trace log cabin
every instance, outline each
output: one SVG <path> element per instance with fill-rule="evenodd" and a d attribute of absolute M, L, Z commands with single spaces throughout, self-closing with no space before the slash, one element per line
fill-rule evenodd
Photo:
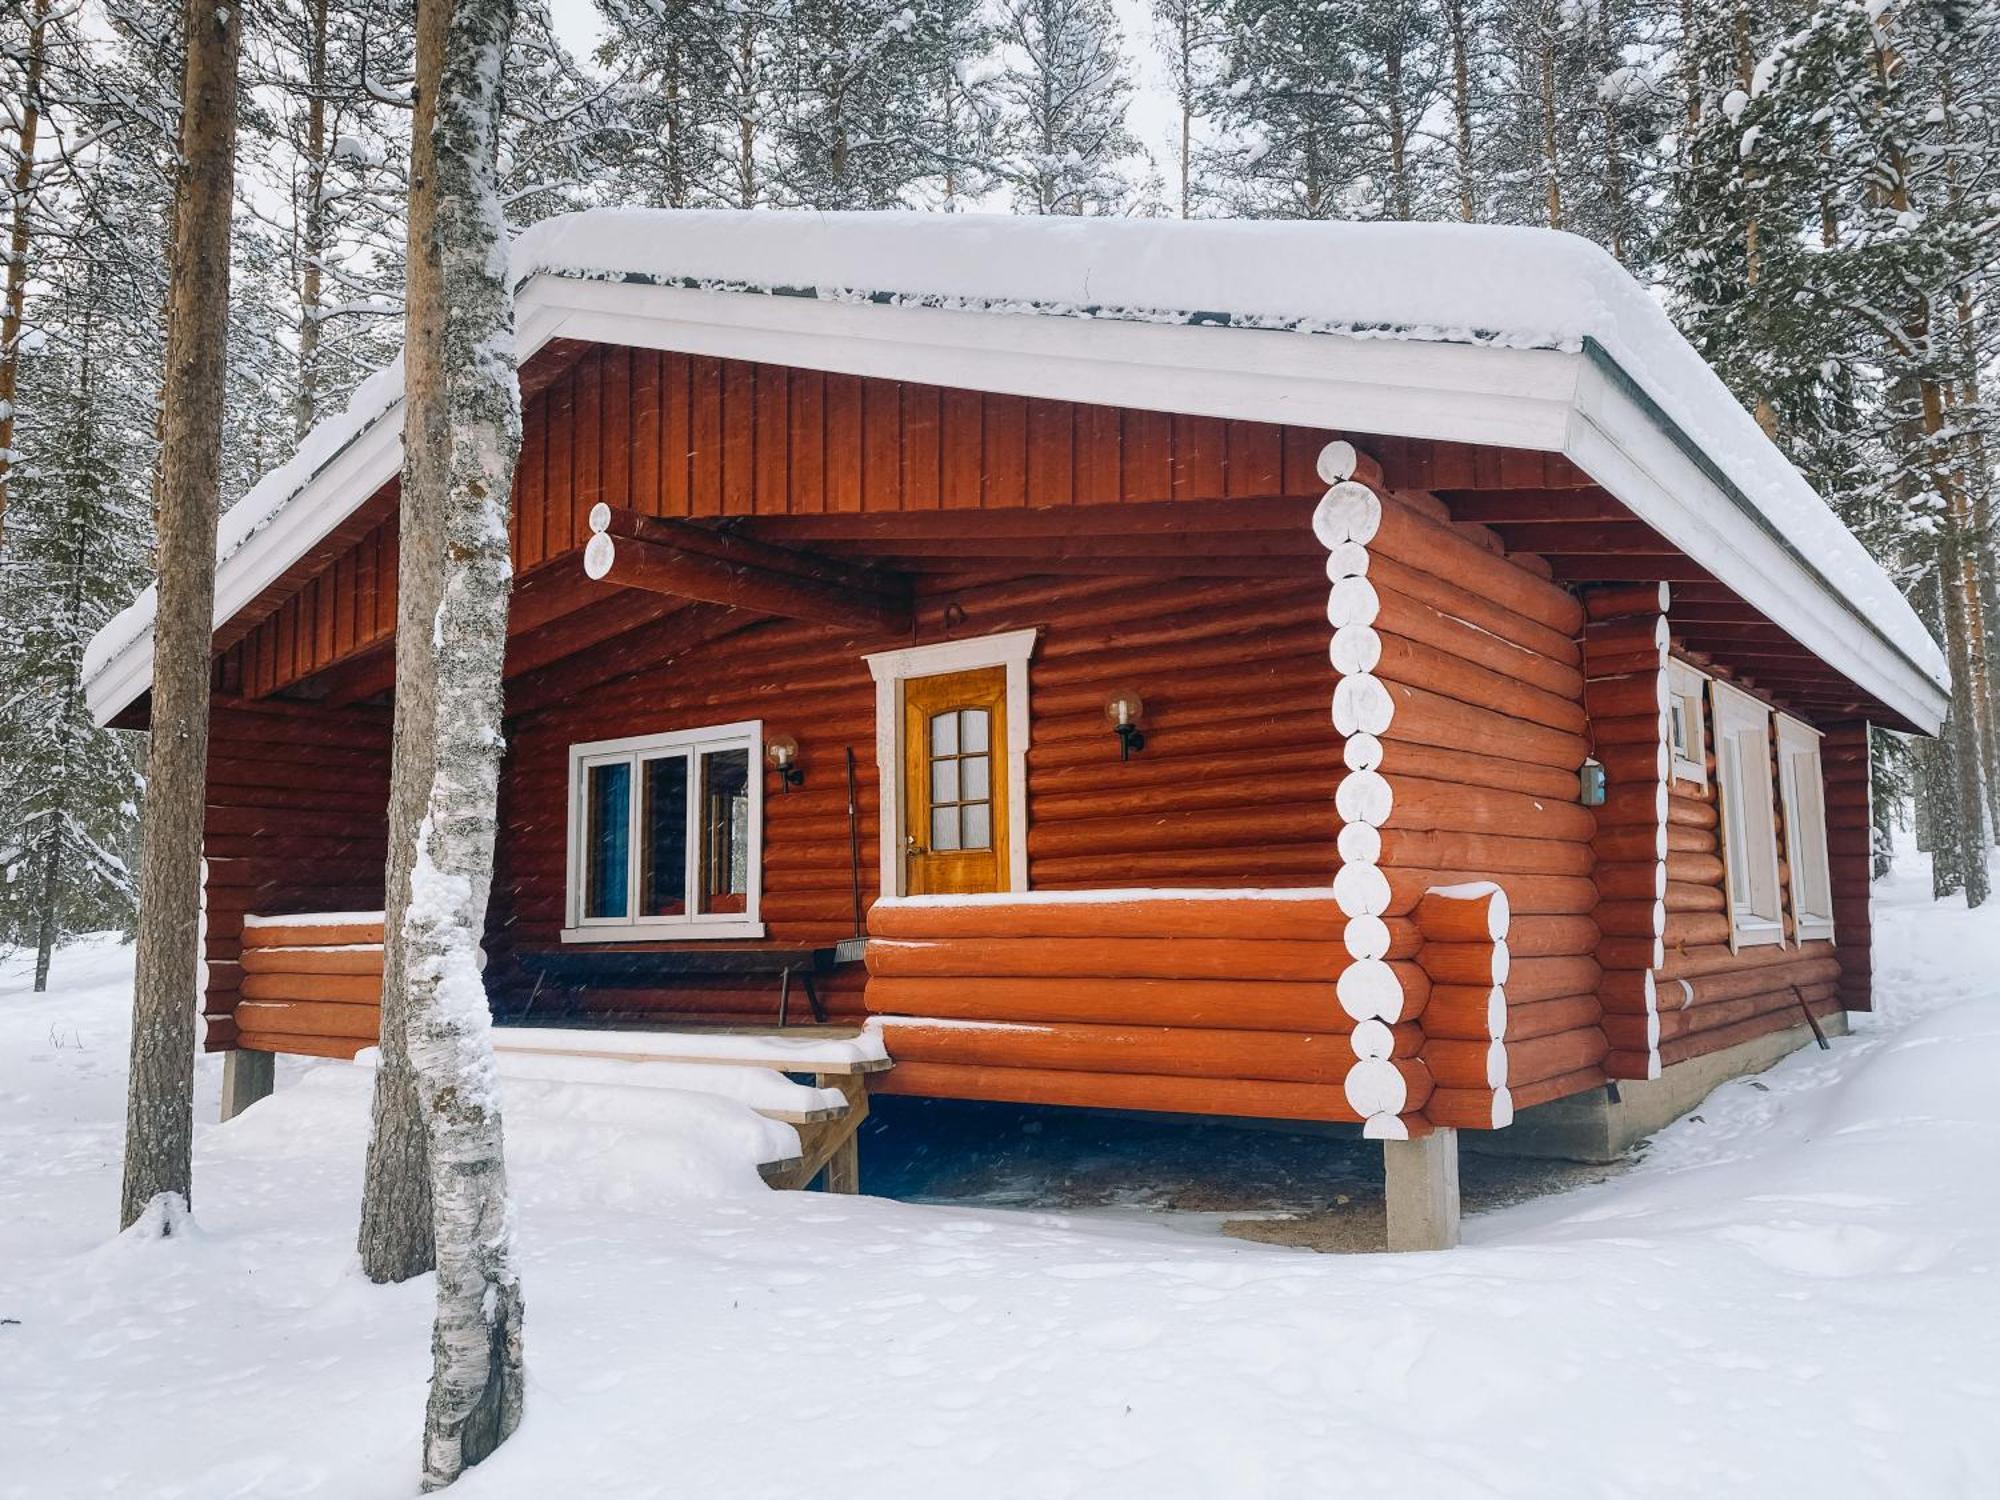
<path fill-rule="evenodd" d="M 1455 1234 L 1457 1132 L 1524 1133 L 1538 1114 L 1610 1103 L 1755 1066 L 1870 1004 L 1868 726 L 1935 733 L 1948 699 L 1942 656 L 1895 588 L 1628 275 L 1592 245 L 1558 233 L 1466 227 L 597 211 L 535 225 L 514 246 L 524 439 L 514 490 L 501 825 L 486 945 L 491 1004 L 510 1044 L 769 1026 L 874 1039 L 865 1067 L 795 1064 L 869 1093 L 1347 1124 L 1386 1144 L 1392 1244 L 1444 1244 Z M 399 373 L 386 370 L 225 516 L 218 548 L 205 884 L 205 1045 L 228 1053 L 241 1102 L 265 1087 L 272 1053 L 351 1056 L 376 1038 L 398 583 Z M 85 666 L 99 721 L 145 724 L 152 596 L 104 627 Z"/>

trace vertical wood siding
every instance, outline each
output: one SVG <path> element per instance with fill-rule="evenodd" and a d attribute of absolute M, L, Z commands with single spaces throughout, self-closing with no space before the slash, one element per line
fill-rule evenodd
<path fill-rule="evenodd" d="M 698 517 L 953 510 L 1316 494 L 1313 458 L 1329 435 L 1315 430 L 1022 398 L 649 350 L 593 345 L 565 374 L 527 400 L 511 530 L 515 573 L 525 575 L 588 540 L 587 511 L 600 500 L 655 516 Z M 391 639 L 396 611 L 394 517 L 322 562 L 319 574 L 226 649 L 217 665 L 217 691 L 256 699 Z"/>

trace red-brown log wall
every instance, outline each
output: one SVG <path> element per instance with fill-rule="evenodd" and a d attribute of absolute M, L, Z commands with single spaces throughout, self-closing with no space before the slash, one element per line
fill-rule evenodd
<path fill-rule="evenodd" d="M 1341 743 L 1329 720 L 1323 573 L 1303 538 L 1297 578 L 1192 584 L 1110 578 L 1025 578 L 954 584 L 931 577 L 918 599 L 916 643 L 1032 627 L 1043 633 L 1029 668 L 1028 846 L 1030 887 L 1293 886 L 1330 883 L 1335 867 Z M 574 743 L 751 719 L 799 740 L 805 785 L 786 794 L 766 776 L 763 913 L 770 943 L 828 943 L 853 934 L 843 749 L 853 747 L 860 785 L 863 904 L 876 899 L 879 873 L 874 681 L 861 654 L 913 644 L 909 636 L 875 639 L 832 627 L 766 620 L 594 689 L 572 701 L 510 721 L 490 946 L 507 997 L 522 999 L 527 976 L 504 963 L 511 950 L 556 947 L 563 919 L 568 746 Z M 774 981 L 603 993 L 596 1003 L 617 1010 L 663 1008 L 682 1014 L 768 1018 L 775 1010 Z M 1128 684 L 1144 696 L 1147 749 L 1125 763 L 1102 715 L 1107 696 Z M 858 971 L 827 986 L 835 1015 L 860 1014 Z"/>
<path fill-rule="evenodd" d="M 307 704 L 218 700 L 212 707 L 205 821 L 206 1044 L 211 1050 L 238 1045 L 234 1015 L 242 983 L 240 959 L 243 916 L 378 909 L 383 902 L 391 713 L 368 705 L 330 712 Z"/>

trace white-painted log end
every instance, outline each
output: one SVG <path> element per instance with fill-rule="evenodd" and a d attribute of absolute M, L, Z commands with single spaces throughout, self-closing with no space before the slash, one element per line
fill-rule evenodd
<path fill-rule="evenodd" d="M 1328 485 L 1336 485 L 1352 478 L 1358 463 L 1357 452 L 1351 443 L 1344 440 L 1332 440 L 1321 449 L 1316 460 L 1316 471 L 1320 479 Z"/>
<path fill-rule="evenodd" d="M 585 575 L 594 580 L 601 580 L 607 576 L 615 558 L 616 545 L 609 533 L 595 532 L 585 547 L 584 558 Z"/>

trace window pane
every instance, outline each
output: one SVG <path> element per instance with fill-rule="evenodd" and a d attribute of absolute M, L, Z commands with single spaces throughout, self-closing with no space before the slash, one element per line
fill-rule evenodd
<path fill-rule="evenodd" d="M 931 771 L 931 795 L 934 802 L 942 803 L 957 802 L 960 796 L 959 779 L 959 762 L 951 759 L 933 760 Z"/>
<path fill-rule="evenodd" d="M 1674 750 L 1684 758 L 1688 758 L 1687 717 L 1683 699 L 1675 698 L 1671 705 L 1671 742 Z"/>
<path fill-rule="evenodd" d="M 687 912 L 686 891 L 688 788 L 688 761 L 686 755 L 671 755 L 642 761 L 641 868 L 641 916 L 682 916 Z"/>
<path fill-rule="evenodd" d="M 940 807 L 932 809 L 931 820 L 931 847 L 933 851 L 947 852 L 959 849 L 958 812 L 957 807 Z"/>
<path fill-rule="evenodd" d="M 965 805 L 962 810 L 963 820 L 963 847 L 969 849 L 989 849 L 992 845 L 990 811 L 990 804 L 982 802 Z"/>
<path fill-rule="evenodd" d="M 626 761 L 590 767 L 586 774 L 585 902 L 583 915 L 588 918 L 623 918 L 628 916 L 629 838 L 631 765 Z"/>
<path fill-rule="evenodd" d="M 967 801 L 984 801 L 990 798 L 989 757 L 981 755 L 967 757 L 958 763 L 961 769 L 962 798 Z"/>
<path fill-rule="evenodd" d="M 702 815 L 703 829 L 701 882 L 703 911 L 715 913 L 740 913 L 746 911 L 749 882 L 749 753 L 746 748 L 706 753 L 702 757 Z"/>
<path fill-rule="evenodd" d="M 968 709 L 961 712 L 963 724 L 963 749 L 969 752 L 983 752 L 989 749 L 989 712 L 984 709 Z"/>
<path fill-rule="evenodd" d="M 956 712 L 947 712 L 934 716 L 931 720 L 931 751 L 934 756 L 956 754 L 959 748 L 958 725 L 958 716 Z"/>

